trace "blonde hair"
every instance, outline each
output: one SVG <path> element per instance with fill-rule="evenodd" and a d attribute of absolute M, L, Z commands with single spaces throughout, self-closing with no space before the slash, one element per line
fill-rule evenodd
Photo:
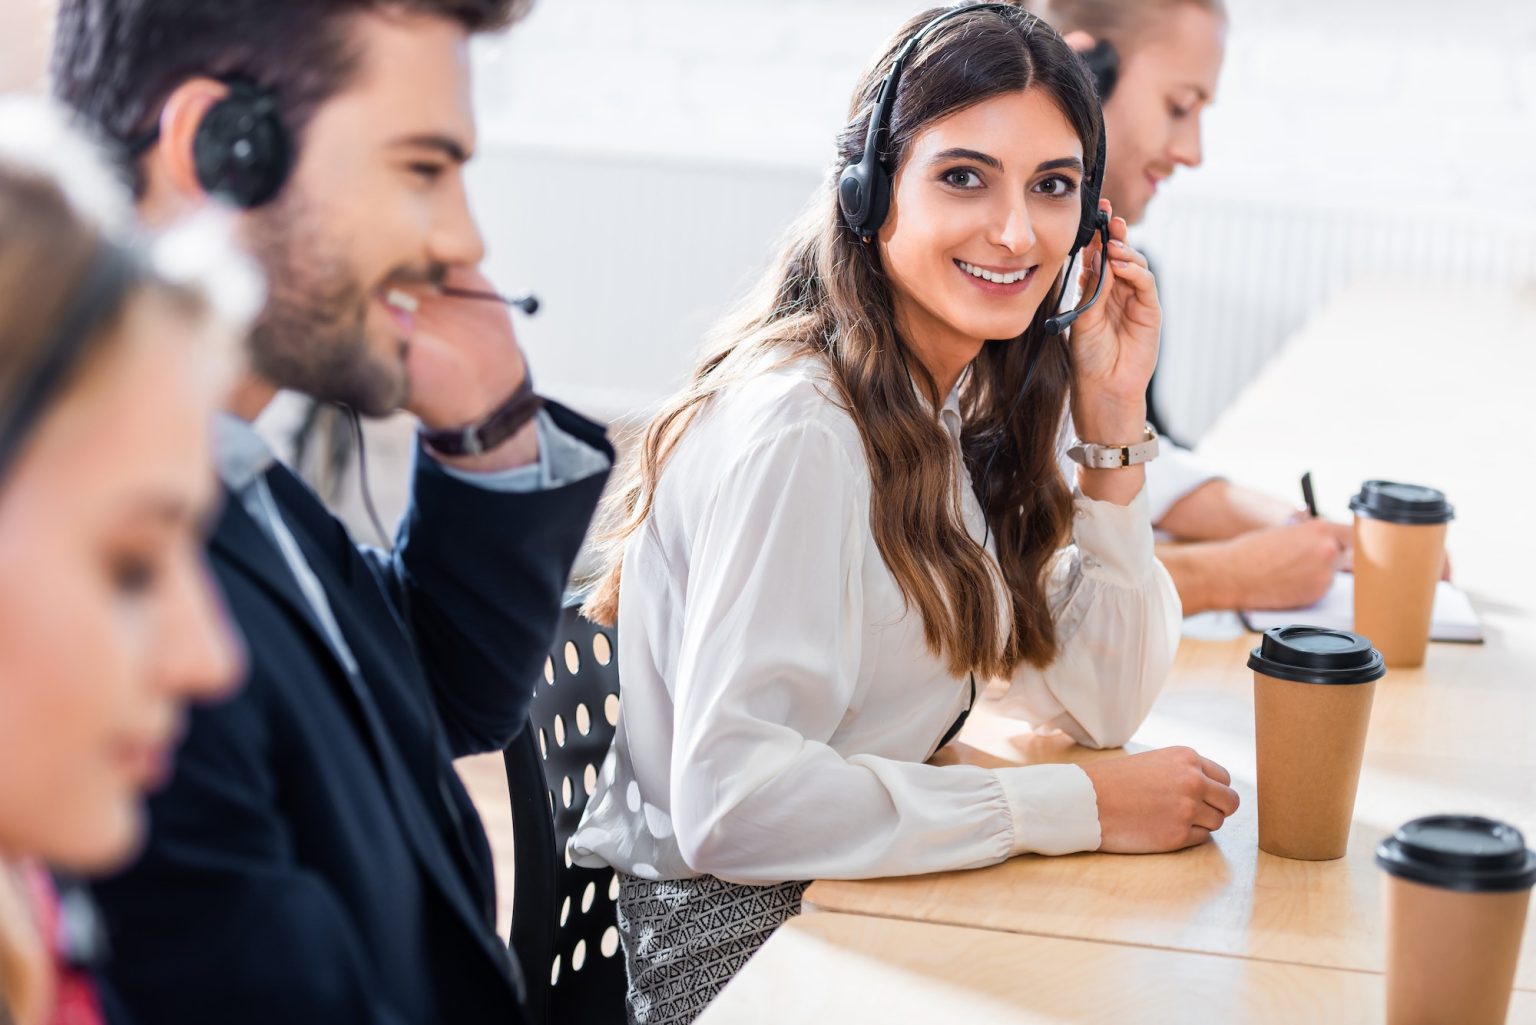
<path fill-rule="evenodd" d="M 51 997 L 48 954 L 40 935 L 24 873 L 26 867 L 0 860 L 0 1023 L 7 1025 L 33 1025 L 45 1021 Z"/>
<path fill-rule="evenodd" d="M 104 155 L 56 108 L 37 100 L 0 99 L 0 348 L 0 427 L 10 428 L 13 416 L 23 439 L 35 429 L 33 419 L 18 410 L 59 324 L 78 297 L 79 283 L 107 246 L 120 246 L 132 261 L 132 270 L 116 310 L 90 334 L 60 387 L 43 398 L 45 410 L 75 393 L 83 376 L 125 339 L 118 322 L 131 299 L 148 291 L 169 301 L 169 308 L 195 321 L 212 317 L 236 336 L 260 302 L 261 286 L 250 264 L 232 250 L 221 226 L 203 219 L 152 240 L 136 236 L 125 185 L 113 176 Z M 39 1005 L 48 1001 L 47 950 L 42 952 L 21 862 L 0 860 L 0 1023 L 7 1014 L 20 1025 L 38 1021 Z M 219 365 L 231 362 L 229 353 L 208 353 L 210 373 L 224 376 Z M 10 858 L 25 858 L 30 851 L 5 851 Z"/>
<path fill-rule="evenodd" d="M 74 365 L 71 383 L 117 339 L 120 317 L 135 295 L 152 291 L 188 319 L 216 321 L 232 337 L 241 336 L 264 297 L 264 286 L 251 261 L 232 246 L 228 215 L 217 212 L 200 215 L 152 238 L 141 233 L 135 222 L 125 183 L 110 170 L 109 158 L 64 108 L 40 99 L 0 98 L 0 294 L 0 426 L 14 414 L 18 394 L 47 357 L 55 329 L 76 302 L 87 272 L 109 246 L 122 249 L 133 265 L 116 306 L 90 336 Z M 237 356 L 231 351 L 201 353 L 214 381 L 227 378 Z"/>

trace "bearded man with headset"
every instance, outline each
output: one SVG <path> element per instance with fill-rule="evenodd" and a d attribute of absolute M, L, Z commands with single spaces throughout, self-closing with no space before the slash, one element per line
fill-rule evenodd
<path fill-rule="evenodd" d="M 475 149 L 468 52 L 471 34 L 510 24 L 526 4 L 495 0 L 62 0 L 55 38 L 54 91 L 129 152 L 142 215 L 152 222 L 172 219 L 214 197 L 234 207 L 238 232 L 270 277 L 270 299 L 249 340 L 249 370 L 229 400 L 215 455 L 228 498 L 208 554 L 249 650 L 250 680 L 234 700 L 193 714 L 172 783 L 152 800 L 150 843 L 136 866 L 97 887 L 114 953 L 106 981 L 134 1018 L 155 1024 L 519 1022 L 520 971 L 496 933 L 490 849 L 451 759 L 503 747 L 522 727 L 572 563 L 611 465 L 612 452 L 596 425 L 534 395 L 505 308 L 449 292 L 491 290 L 478 270 L 485 248 L 467 205 L 462 168 Z M 410 507 L 391 553 L 359 549 L 311 492 L 273 458 L 249 424 L 281 387 L 377 416 L 403 407 L 422 422 Z"/>

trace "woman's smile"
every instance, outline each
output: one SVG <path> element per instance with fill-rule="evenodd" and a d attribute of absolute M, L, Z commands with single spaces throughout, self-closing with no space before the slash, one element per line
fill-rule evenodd
<path fill-rule="evenodd" d="M 969 282 L 985 294 L 1001 296 L 1013 296 L 1023 293 L 1033 281 L 1038 264 L 1020 268 L 1003 268 L 971 263 L 955 258 L 954 263 Z"/>

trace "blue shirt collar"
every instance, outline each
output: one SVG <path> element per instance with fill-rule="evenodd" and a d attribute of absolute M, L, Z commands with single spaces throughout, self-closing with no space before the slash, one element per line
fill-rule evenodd
<path fill-rule="evenodd" d="M 236 494 L 241 493 L 274 464 L 276 457 L 266 442 L 250 423 L 232 414 L 220 412 L 216 417 L 214 427 L 214 460 L 217 473 L 225 485 Z"/>

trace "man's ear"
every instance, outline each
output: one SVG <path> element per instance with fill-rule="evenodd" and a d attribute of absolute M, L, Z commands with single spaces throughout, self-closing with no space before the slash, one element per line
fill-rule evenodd
<path fill-rule="evenodd" d="M 142 157 L 146 199 L 156 198 L 161 203 L 174 200 L 176 205 L 200 202 L 206 194 L 197 176 L 193 146 L 194 137 L 209 109 L 229 93 L 228 86 L 216 79 L 199 77 L 182 82 L 170 95 L 162 106 L 156 142 Z"/>
<path fill-rule="evenodd" d="M 1074 30 L 1063 35 L 1063 40 L 1074 52 L 1081 54 L 1091 50 L 1096 44 L 1098 40 L 1090 34 L 1081 30 Z"/>

